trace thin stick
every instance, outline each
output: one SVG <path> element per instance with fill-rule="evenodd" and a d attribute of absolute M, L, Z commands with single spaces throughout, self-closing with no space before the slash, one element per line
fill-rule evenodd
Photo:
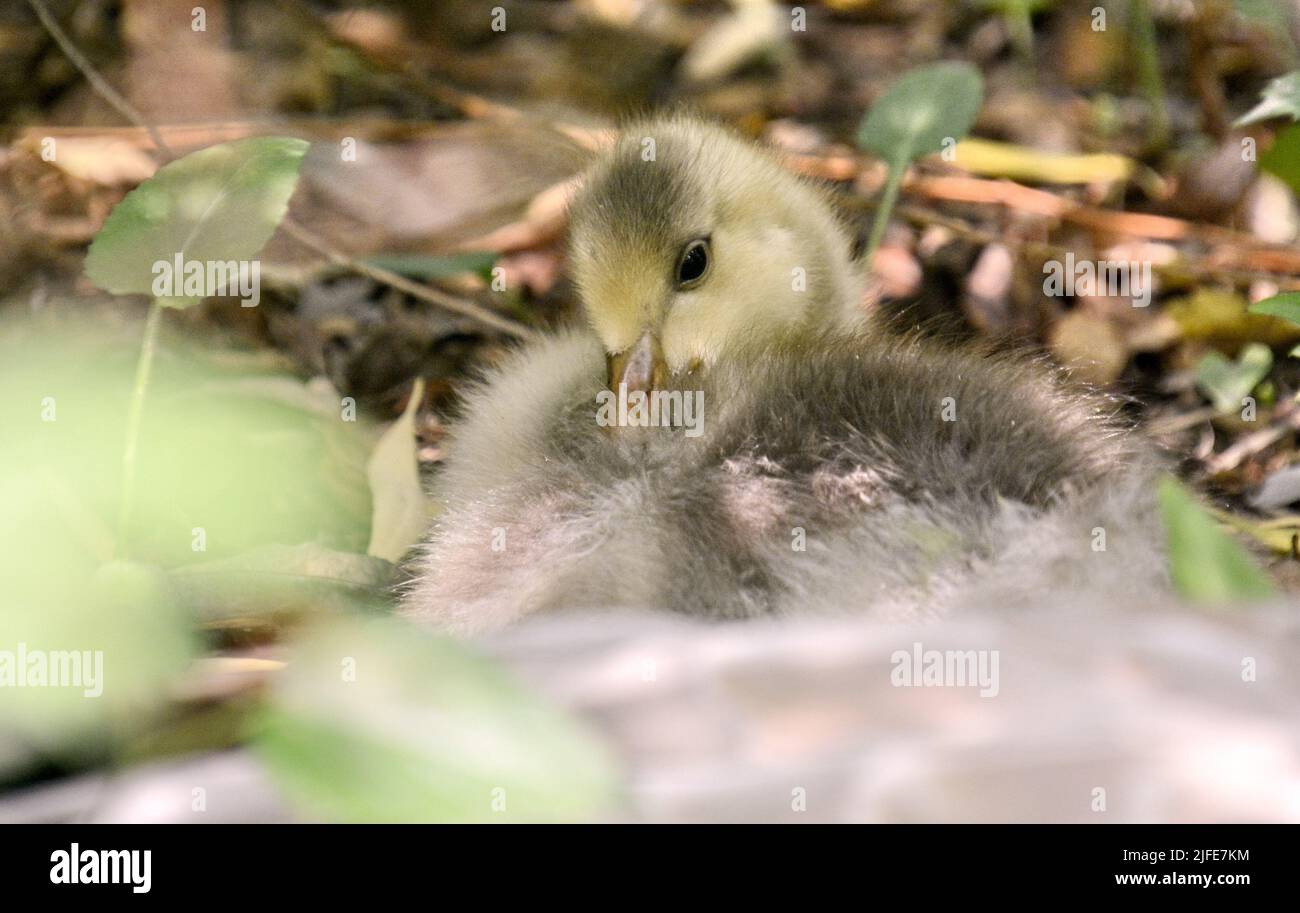
<path fill-rule="evenodd" d="M 281 225 L 287 234 L 333 262 L 345 266 L 352 271 L 448 310 L 476 320 L 519 338 L 532 338 L 538 335 L 535 331 L 508 318 L 497 315 L 472 302 L 443 292 L 432 287 L 420 284 L 382 268 L 353 260 L 286 215 Z"/>

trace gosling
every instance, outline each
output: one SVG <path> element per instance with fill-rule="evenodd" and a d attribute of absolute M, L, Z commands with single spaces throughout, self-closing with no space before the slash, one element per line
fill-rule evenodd
<path fill-rule="evenodd" d="M 1113 401 L 1072 390 L 1038 361 L 883 331 L 862 315 L 862 266 L 853 259 L 850 235 L 821 189 L 792 175 L 769 152 L 714 125 L 681 115 L 634 122 L 591 169 L 570 208 L 570 266 L 588 323 L 523 348 L 469 393 L 436 488 L 442 511 L 415 559 L 413 580 L 403 594 L 403 613 L 459 635 L 486 633 L 536 613 L 576 610 L 665 610 L 718 620 L 814 613 L 863 613 L 888 620 L 940 615 L 976 606 L 1014 608 L 1068 596 L 1103 599 L 1166 591 L 1168 584 L 1152 490 L 1157 460 L 1117 419 Z"/>

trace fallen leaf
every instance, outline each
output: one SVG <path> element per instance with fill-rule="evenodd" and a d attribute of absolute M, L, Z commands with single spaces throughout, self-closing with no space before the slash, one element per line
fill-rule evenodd
<path fill-rule="evenodd" d="M 428 522 L 428 512 L 423 490 L 420 484 L 415 444 L 415 417 L 423 398 L 424 386 L 423 379 L 416 379 L 406 410 L 380 438 L 367 465 L 373 504 L 371 539 L 367 553 L 396 563 L 421 536 Z"/>
<path fill-rule="evenodd" d="M 51 137 L 53 155 L 50 159 L 51 164 L 68 175 L 102 186 L 135 186 L 150 178 L 158 168 L 156 162 L 136 144 L 117 136 Z M 34 135 L 27 144 L 35 148 Z"/>
<path fill-rule="evenodd" d="M 699 84 L 716 81 L 734 72 L 746 63 L 778 47 L 788 32 L 784 25 L 782 12 L 772 0 L 732 0 L 733 11 L 718 21 L 697 38 L 681 62 L 681 71 L 686 81 Z"/>
<path fill-rule="evenodd" d="M 1139 168 L 1138 163 L 1126 156 L 1104 153 L 1077 155 L 1049 153 L 1023 146 L 969 137 L 956 145 L 954 163 L 970 173 L 982 176 L 1001 177 L 1022 181 L 1056 184 L 1083 184 L 1122 182 L 1131 179 Z"/>

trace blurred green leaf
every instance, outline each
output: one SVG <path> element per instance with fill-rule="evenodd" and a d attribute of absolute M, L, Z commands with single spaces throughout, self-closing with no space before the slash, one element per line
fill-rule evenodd
<path fill-rule="evenodd" d="M 1236 361 L 1231 361 L 1218 352 L 1207 353 L 1196 367 L 1196 383 L 1198 388 L 1220 411 L 1229 412 L 1241 408 L 1242 401 L 1268 374 L 1272 366 L 1272 352 L 1266 345 L 1254 343 L 1245 347 Z"/>
<path fill-rule="evenodd" d="M 425 496 L 420 482 L 416 451 L 415 418 L 423 398 L 424 384 L 422 379 L 417 379 L 413 386 L 407 407 L 403 413 L 380 438 L 367 465 L 373 505 L 371 536 L 367 551 L 369 555 L 397 562 L 421 536 L 429 522 Z"/>
<path fill-rule="evenodd" d="M 602 746 L 574 722 L 453 641 L 436 638 L 393 619 L 340 619 L 311 631 L 279 678 L 253 744 L 287 794 L 312 817 L 349 822 L 572 821 L 594 819 L 613 810 L 615 775 Z"/>
<path fill-rule="evenodd" d="M 481 251 L 441 257 L 422 255 L 392 255 L 367 258 L 364 263 L 416 279 L 428 280 L 469 273 L 483 275 L 489 272 L 498 259 L 498 254 L 491 251 Z"/>
<path fill-rule="evenodd" d="M 1158 497 L 1167 534 L 1171 573 L 1176 586 L 1183 596 L 1195 602 L 1226 604 L 1236 601 L 1266 599 L 1274 594 L 1274 586 L 1242 545 L 1220 529 L 1214 520 L 1176 480 L 1167 477 L 1159 484 Z"/>
<path fill-rule="evenodd" d="M 376 557 L 333 550 L 311 543 L 292 546 L 272 545 L 233 557 L 176 568 L 169 575 L 178 599 L 197 621 L 217 623 L 253 617 L 263 618 L 333 611 L 391 611 L 391 589 L 398 575 L 392 563 Z"/>
<path fill-rule="evenodd" d="M 964 62 L 945 62 L 912 70 L 893 83 L 875 103 L 862 121 L 856 137 L 859 145 L 889 162 L 906 164 L 918 158 L 943 150 L 946 140 L 959 141 L 968 133 L 978 114 L 983 100 L 983 78 L 976 68 Z"/>
<path fill-rule="evenodd" d="M 138 563 L 111 562 L 116 546 L 112 529 L 123 474 L 119 453 L 138 343 L 138 322 L 87 323 L 42 316 L 4 319 L 0 334 L 0 426 L 9 430 L 0 454 L 0 651 L 102 651 L 103 695 L 89 699 L 78 688 L 0 688 L 0 733 L 20 732 L 25 742 L 50 753 L 76 750 L 96 757 L 165 706 L 197 647 L 196 625 L 237 615 L 389 608 L 394 571 L 389 563 L 362 555 L 369 533 L 370 501 L 364 469 L 375 434 L 364 423 L 342 420 L 337 396 L 230 353 L 203 350 L 174 338 L 158 355 L 154 388 L 141 432 L 139 504 L 125 539 Z"/>
<path fill-rule="evenodd" d="M 0 620 L 0 731 L 19 731 L 26 742 L 53 756 L 96 752 L 100 744 L 124 737 L 130 730 L 144 725 L 167 700 L 169 684 L 186 669 L 198 646 L 187 617 L 176 606 L 166 578 L 157 568 L 138 563 L 112 562 L 97 566 L 91 557 L 70 547 L 65 555 L 22 551 L 17 557 L 27 565 L 24 576 L 7 567 L 5 603 Z M 36 487 L 26 505 L 16 487 L 0 487 L 7 509 L 17 507 L 23 516 L 48 493 Z M 45 531 L 26 527 L 26 535 L 59 534 L 57 521 Z"/>
<path fill-rule="evenodd" d="M 1300 325 L 1300 292 L 1289 292 L 1276 295 L 1270 298 L 1259 301 L 1249 307 L 1249 313 L 1277 317 L 1295 324 Z"/>
<path fill-rule="evenodd" d="M 1274 79 L 1265 88 L 1261 94 L 1261 101 L 1252 109 L 1234 123 L 1234 127 L 1240 127 L 1278 117 L 1288 117 L 1293 120 L 1300 120 L 1300 70 Z"/>
<path fill-rule="evenodd" d="M 85 263 L 86 275 L 99 287 L 116 294 L 142 294 L 154 297 L 155 264 L 161 261 L 172 262 L 179 255 L 186 261 L 246 261 L 255 257 L 280 223 L 295 187 L 301 162 L 310 144 L 295 138 L 259 137 L 231 142 L 200 150 L 168 164 L 126 196 L 112 211 L 88 252 Z M 186 308 L 199 298 L 159 298 L 163 304 Z"/>
<path fill-rule="evenodd" d="M 1290 187 L 1293 192 L 1300 196 L 1300 125 L 1290 125 L 1278 133 L 1273 142 L 1259 157 L 1259 165 L 1260 169 L 1279 178 Z"/>
<path fill-rule="evenodd" d="M 1258 342 L 1274 347 L 1281 347 L 1300 338 L 1300 327 L 1278 318 L 1249 313 L 1249 301 L 1236 291 L 1210 286 L 1202 286 L 1195 289 L 1190 295 L 1166 300 L 1164 307 L 1166 313 L 1177 325 L 1184 339 L 1206 343 L 1229 352 L 1236 352 L 1249 343 Z"/>

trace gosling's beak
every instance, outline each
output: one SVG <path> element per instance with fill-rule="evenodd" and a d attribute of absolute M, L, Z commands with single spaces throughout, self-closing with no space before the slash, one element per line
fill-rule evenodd
<path fill-rule="evenodd" d="M 627 392 L 640 391 L 647 393 L 657 389 L 662 389 L 667 379 L 667 368 L 658 338 L 648 330 L 633 346 L 619 354 L 608 356 L 608 377 L 610 389 L 616 393 L 621 385 L 626 385 Z"/>

